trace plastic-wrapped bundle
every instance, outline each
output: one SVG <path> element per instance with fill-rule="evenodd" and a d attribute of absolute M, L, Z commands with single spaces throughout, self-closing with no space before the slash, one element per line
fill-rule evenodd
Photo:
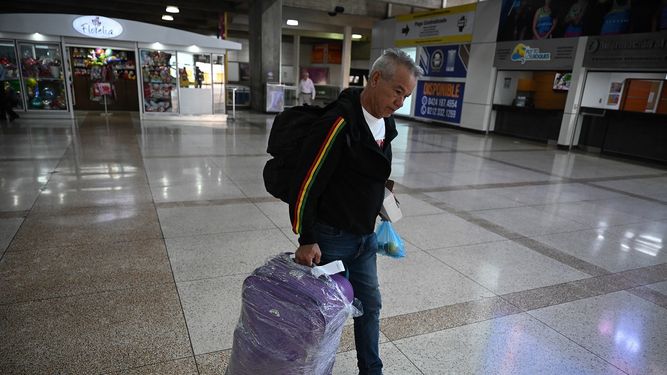
<path fill-rule="evenodd" d="M 350 294 L 351 288 L 345 279 L 323 276 L 317 277 L 312 274 L 310 268 L 295 263 L 288 254 L 281 254 L 268 260 L 266 264 L 256 269 L 243 283 L 241 316 L 234 333 L 234 341 L 230 360 L 227 370 L 227 375 L 260 375 L 264 374 L 281 375 L 331 375 L 344 323 L 348 317 L 360 315 L 360 311 L 355 308 L 345 293 Z M 338 285 L 341 281 L 348 284 L 342 287 Z"/>

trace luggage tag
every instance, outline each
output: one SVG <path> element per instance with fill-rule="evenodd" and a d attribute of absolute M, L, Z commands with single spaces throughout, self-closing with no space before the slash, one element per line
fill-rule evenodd
<path fill-rule="evenodd" d="M 327 275 L 329 276 L 345 271 L 344 263 L 340 260 L 336 260 L 329 263 L 325 265 L 319 266 L 314 266 L 310 268 L 310 272 L 317 278 L 323 275 Z M 295 254 L 290 254 L 290 257 L 293 261 L 295 258 Z"/>

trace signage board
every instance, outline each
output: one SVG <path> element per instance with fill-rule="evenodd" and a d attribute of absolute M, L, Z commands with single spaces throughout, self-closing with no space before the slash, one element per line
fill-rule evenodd
<path fill-rule="evenodd" d="M 572 70 L 574 62 L 578 40 L 577 38 L 560 38 L 562 39 L 534 40 L 511 42 L 497 42 L 494 60 L 494 66 L 501 70 Z"/>
<path fill-rule="evenodd" d="M 429 77 L 450 77 L 465 78 L 467 74 L 470 46 L 468 43 L 463 45 L 450 45 L 444 46 L 422 47 L 420 52 L 419 63 L 420 67 L 424 70 L 424 76 Z"/>
<path fill-rule="evenodd" d="M 123 31 L 122 25 L 118 22 L 109 18 L 101 16 L 83 16 L 75 19 L 72 23 L 74 29 L 81 34 L 89 37 L 106 39 L 120 36 Z"/>
<path fill-rule="evenodd" d="M 472 42 L 473 24 L 476 8 L 476 3 L 432 11 L 409 14 L 396 17 L 396 25 L 394 39 L 396 46 L 401 47 L 420 45 L 428 45 L 452 43 L 463 43 Z"/>
<path fill-rule="evenodd" d="M 414 115 L 417 117 L 427 118 L 455 124 L 460 124 L 462 110 L 465 82 L 452 82 L 428 81 L 420 80 L 417 85 L 415 100 L 415 111 Z"/>
<path fill-rule="evenodd" d="M 634 34 L 609 37 L 589 37 L 584 57 L 583 66 L 592 69 L 605 69 L 621 71 L 640 70 L 667 71 L 667 32 L 659 32 L 661 33 Z"/>

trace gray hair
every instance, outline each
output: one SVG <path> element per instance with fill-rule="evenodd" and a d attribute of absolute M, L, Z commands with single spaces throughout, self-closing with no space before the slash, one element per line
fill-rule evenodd
<path fill-rule="evenodd" d="M 384 50 L 381 56 L 373 63 L 369 76 L 372 76 L 374 72 L 379 71 L 384 79 L 392 79 L 398 64 L 402 65 L 407 68 L 416 79 L 420 78 L 424 73 L 422 68 L 416 64 L 414 60 L 405 52 L 399 49 L 392 48 Z"/>

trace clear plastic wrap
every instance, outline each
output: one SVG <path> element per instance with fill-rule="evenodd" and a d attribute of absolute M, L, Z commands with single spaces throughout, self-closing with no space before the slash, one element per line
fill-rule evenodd
<path fill-rule="evenodd" d="M 344 291 L 335 280 L 328 276 L 314 277 L 310 268 L 295 263 L 286 252 L 270 259 L 244 280 L 242 291 L 242 309 L 240 318 L 235 330 L 232 352 L 226 375 L 260 375 L 264 374 L 281 375 L 327 375 L 331 374 L 344 323 L 351 316 L 361 315 L 361 311 L 345 296 Z"/>

